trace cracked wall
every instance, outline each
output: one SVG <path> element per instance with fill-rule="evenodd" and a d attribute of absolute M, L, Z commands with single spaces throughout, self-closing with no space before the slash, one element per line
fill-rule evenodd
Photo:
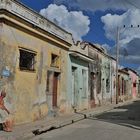
<path fill-rule="evenodd" d="M 47 116 L 49 110 L 48 105 L 46 94 L 46 88 L 47 70 L 59 71 L 61 75 L 59 80 L 58 89 L 58 111 L 62 111 L 65 112 L 66 108 L 64 108 L 66 101 L 66 82 L 67 67 L 65 67 L 67 62 L 67 51 L 60 46 L 50 41 L 39 38 L 34 35 L 19 28 L 18 29 L 10 25 L 5 24 L 1 23 L 0 29 L 1 33 L 0 44 L 0 71 L 2 72 L 3 69 L 7 69 L 11 72 L 9 77 L 0 76 L 0 90 L 5 89 L 8 94 L 6 98 L 6 106 L 9 108 L 13 115 L 14 120 L 16 124 L 28 122 L 37 120 L 43 117 Z M 20 70 L 19 65 L 19 59 L 20 55 L 19 51 L 19 47 L 33 51 L 37 53 L 36 58 L 35 71 L 25 71 Z M 51 60 L 51 53 L 59 54 L 61 58 L 60 67 L 57 69 L 50 66 Z"/>

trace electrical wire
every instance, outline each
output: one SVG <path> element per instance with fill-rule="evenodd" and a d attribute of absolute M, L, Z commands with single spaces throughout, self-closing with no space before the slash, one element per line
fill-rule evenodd
<path fill-rule="evenodd" d="M 125 2 L 129 4 L 138 9 L 140 9 L 140 8 L 137 4 L 133 4 L 135 3 L 128 1 L 130 0 L 125 0 Z"/>

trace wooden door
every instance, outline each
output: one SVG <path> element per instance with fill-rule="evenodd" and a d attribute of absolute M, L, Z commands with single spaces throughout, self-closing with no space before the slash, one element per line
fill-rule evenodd
<path fill-rule="evenodd" d="M 53 107 L 57 107 L 57 98 L 58 84 L 58 79 L 59 73 L 55 72 L 54 71 L 53 84 L 53 91 L 52 104 Z"/>
<path fill-rule="evenodd" d="M 76 70 L 77 68 L 76 67 L 72 67 L 72 105 L 75 107 L 77 107 L 77 101 L 78 103 L 77 96 L 77 92 L 76 94 L 77 90 L 75 89 L 77 88 L 76 84 L 77 86 L 76 81 L 77 81 L 76 78 L 77 77 L 76 74 Z"/>

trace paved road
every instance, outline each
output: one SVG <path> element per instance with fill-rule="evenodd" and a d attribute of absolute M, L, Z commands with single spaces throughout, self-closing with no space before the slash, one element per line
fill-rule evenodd
<path fill-rule="evenodd" d="M 140 101 L 136 101 L 132 103 L 133 104 L 122 106 L 124 107 L 119 107 L 115 109 L 102 114 L 97 116 L 91 117 L 68 126 L 42 134 L 31 139 L 32 140 L 140 140 Z"/>

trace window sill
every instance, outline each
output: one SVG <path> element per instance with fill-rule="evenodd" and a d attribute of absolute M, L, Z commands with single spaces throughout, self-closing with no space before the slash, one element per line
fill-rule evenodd
<path fill-rule="evenodd" d="M 36 70 L 31 70 L 23 69 L 19 69 L 19 71 L 24 72 L 32 73 L 36 73 Z"/>
<path fill-rule="evenodd" d="M 58 68 L 59 70 L 60 67 L 59 66 L 51 65 L 50 64 L 51 67 Z"/>

